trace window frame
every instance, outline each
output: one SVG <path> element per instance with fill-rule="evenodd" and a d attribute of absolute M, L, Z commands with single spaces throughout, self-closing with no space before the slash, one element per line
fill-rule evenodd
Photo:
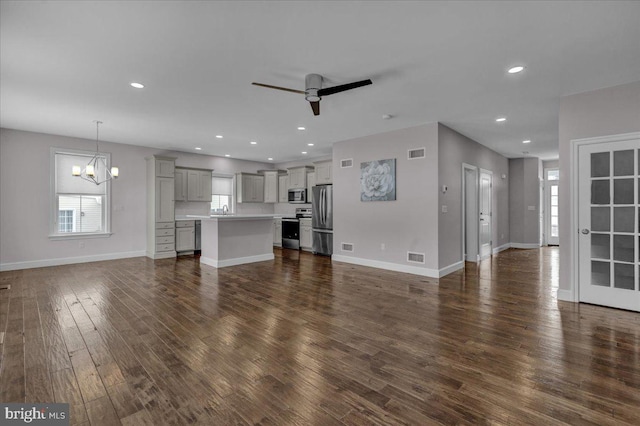
<path fill-rule="evenodd" d="M 56 176 L 56 154 L 62 154 L 87 156 L 87 163 L 96 152 L 92 151 L 55 147 L 50 147 L 50 186 L 49 190 L 50 198 L 49 229 L 49 240 L 71 240 L 76 239 L 107 238 L 112 235 L 111 228 L 111 181 L 104 182 L 100 185 L 106 185 L 104 194 L 102 195 L 103 223 L 103 232 L 80 232 L 60 233 L 58 228 L 59 212 L 59 197 L 57 193 Z M 104 156 L 107 167 L 111 167 L 111 153 L 101 152 L 99 153 Z M 95 194 L 83 194 L 79 193 L 67 195 L 88 195 L 95 196 Z"/>
<path fill-rule="evenodd" d="M 213 187 L 213 179 L 218 178 L 224 178 L 231 179 L 231 206 L 229 206 L 229 214 L 235 214 L 236 210 L 236 178 L 235 174 L 219 173 L 214 172 L 212 175 L 212 189 Z M 211 207 L 213 200 L 213 190 L 212 193 L 212 201 L 208 204 L 210 204 L 210 214 L 220 214 L 218 213 L 214 213 Z"/>

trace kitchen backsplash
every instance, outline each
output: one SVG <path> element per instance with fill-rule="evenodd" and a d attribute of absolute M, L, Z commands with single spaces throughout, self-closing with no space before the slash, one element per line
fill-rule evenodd
<path fill-rule="evenodd" d="M 182 215 L 203 215 L 205 216 L 210 214 L 211 203 L 207 202 L 195 202 L 175 201 L 175 214 L 179 216 Z M 236 203 L 236 214 L 274 214 L 274 204 L 254 203 Z M 293 211 L 295 214 L 295 205 Z M 283 204 L 287 206 L 289 204 Z"/>

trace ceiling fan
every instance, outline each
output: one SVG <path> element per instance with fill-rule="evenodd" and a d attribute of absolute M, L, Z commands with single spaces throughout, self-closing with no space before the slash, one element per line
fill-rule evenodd
<path fill-rule="evenodd" d="M 323 77 L 318 74 L 307 74 L 305 78 L 305 91 L 253 82 L 253 85 L 290 92 L 304 94 L 307 101 L 309 101 L 314 115 L 317 116 L 320 114 L 320 106 L 319 104 L 322 97 L 341 92 L 372 84 L 370 79 L 354 82 L 332 87 L 322 88 Z"/>

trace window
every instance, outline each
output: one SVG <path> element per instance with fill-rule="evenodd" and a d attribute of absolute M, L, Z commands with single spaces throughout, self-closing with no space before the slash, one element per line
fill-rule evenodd
<path fill-rule="evenodd" d="M 59 210 L 58 232 L 62 233 L 73 232 L 75 231 L 75 223 L 74 217 L 75 219 L 75 210 Z"/>
<path fill-rule="evenodd" d="M 223 212 L 223 207 L 226 205 L 230 213 L 234 212 L 233 197 L 233 176 L 212 176 L 212 192 L 211 213 L 218 214 Z"/>
<path fill-rule="evenodd" d="M 72 166 L 79 166 L 84 167 L 95 153 L 52 148 L 52 176 L 51 180 L 52 192 L 52 209 L 50 229 L 50 238 L 67 238 L 76 236 L 110 236 L 108 216 L 109 208 L 110 181 L 99 185 L 71 175 Z M 110 155 L 105 153 L 105 160 L 109 165 Z M 99 170 L 96 172 L 104 174 L 106 170 Z"/>
<path fill-rule="evenodd" d="M 548 169 L 547 172 L 547 180 L 559 180 L 559 170 L 557 169 Z"/>

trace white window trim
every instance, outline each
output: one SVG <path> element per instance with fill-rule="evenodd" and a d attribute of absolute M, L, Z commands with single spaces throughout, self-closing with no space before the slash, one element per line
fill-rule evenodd
<path fill-rule="evenodd" d="M 111 181 L 107 181 L 101 185 L 106 185 L 103 210 L 104 218 L 104 232 L 94 233 L 75 233 L 63 234 L 58 232 L 57 222 L 58 218 L 58 200 L 56 196 L 56 162 L 55 158 L 56 154 L 86 155 L 90 157 L 94 155 L 96 151 L 90 151 L 56 147 L 50 147 L 50 191 L 49 233 L 48 238 L 51 240 L 68 240 L 79 239 L 106 238 L 112 236 L 111 227 Z M 107 167 L 111 167 L 111 153 L 101 152 L 99 153 L 105 156 Z"/>

